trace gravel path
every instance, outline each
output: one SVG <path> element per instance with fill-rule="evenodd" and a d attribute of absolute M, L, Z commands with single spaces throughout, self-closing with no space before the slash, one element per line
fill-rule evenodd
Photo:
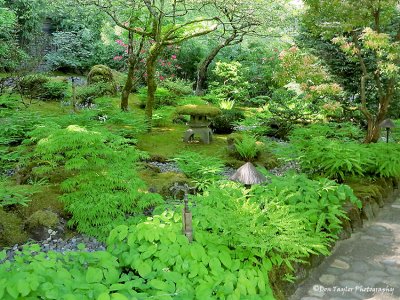
<path fill-rule="evenodd" d="M 376 219 L 364 225 L 363 229 L 356 233 L 352 234 L 351 238 L 337 243 L 331 256 L 327 258 L 320 266 L 313 270 L 310 277 L 303 282 L 289 300 L 358 300 L 362 299 L 377 300 L 389 300 L 400 299 L 400 197 L 393 203 L 387 204 L 379 213 Z"/>
<path fill-rule="evenodd" d="M 70 251 L 85 251 L 89 252 L 98 251 L 103 251 L 107 248 L 105 244 L 96 240 L 95 238 L 82 235 L 78 235 L 69 239 L 65 240 L 60 238 L 55 238 L 55 232 L 49 229 L 49 236 L 46 240 L 40 241 L 31 241 L 30 244 L 38 244 L 43 252 L 54 251 L 58 252 L 63 253 Z M 20 245 L 16 244 L 11 249 L 6 250 L 7 256 L 6 260 L 12 260 L 15 254 L 19 251 L 21 251 L 24 245 Z M 82 244 L 84 244 L 84 248 L 81 250 L 79 249 Z"/>

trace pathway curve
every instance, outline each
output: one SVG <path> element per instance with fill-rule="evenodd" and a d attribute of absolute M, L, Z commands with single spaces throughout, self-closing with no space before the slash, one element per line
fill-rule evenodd
<path fill-rule="evenodd" d="M 323 263 L 312 271 L 309 278 L 303 282 L 288 300 L 357 300 L 361 299 L 380 300 L 400 300 L 400 197 L 396 201 L 387 204 L 380 211 L 375 219 L 369 222 L 364 222 L 364 227 L 359 231 L 352 234 L 351 238 L 338 242 L 331 256 L 325 259 Z"/>

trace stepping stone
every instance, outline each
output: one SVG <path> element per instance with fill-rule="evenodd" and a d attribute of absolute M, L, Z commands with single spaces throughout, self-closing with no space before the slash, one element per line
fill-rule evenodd
<path fill-rule="evenodd" d="M 342 279 L 346 279 L 351 280 L 358 282 L 363 282 L 364 278 L 363 274 L 358 273 L 354 272 L 345 272 L 341 277 Z"/>
<path fill-rule="evenodd" d="M 370 269 L 368 265 L 364 262 L 360 261 L 357 261 L 351 264 L 351 270 L 355 272 L 362 273 L 366 272 Z"/>
<path fill-rule="evenodd" d="M 347 270 L 350 268 L 350 265 L 347 263 L 341 260 L 337 259 L 335 259 L 333 263 L 330 265 L 331 267 L 340 269 Z"/>
<path fill-rule="evenodd" d="M 386 269 L 389 274 L 395 276 L 400 275 L 400 268 L 396 267 L 388 266 Z"/>
<path fill-rule="evenodd" d="M 395 266 L 399 263 L 394 259 L 385 259 L 381 261 L 381 264 L 388 266 Z"/>
<path fill-rule="evenodd" d="M 368 236 L 361 236 L 361 238 L 359 239 L 364 240 L 369 240 L 376 241 L 377 238 L 376 237 Z"/>
<path fill-rule="evenodd" d="M 364 286 L 367 287 L 371 287 L 371 288 L 375 287 L 376 284 L 384 282 L 385 278 L 381 277 L 377 277 L 373 276 L 375 277 L 370 277 L 366 279 L 365 284 Z"/>
<path fill-rule="evenodd" d="M 400 209 L 400 205 L 396 204 L 394 204 L 390 205 L 394 208 L 396 208 Z"/>
<path fill-rule="evenodd" d="M 389 276 L 386 272 L 375 270 L 377 271 L 370 271 L 366 272 L 365 276 L 367 277 L 365 278 L 374 277 L 385 277 Z"/>
<path fill-rule="evenodd" d="M 302 297 L 301 300 L 321 300 L 321 298 L 311 297 Z"/>
<path fill-rule="evenodd" d="M 319 281 L 324 285 L 326 286 L 330 286 L 334 284 L 337 278 L 335 275 L 325 274 L 324 274 L 319 277 Z"/>
<path fill-rule="evenodd" d="M 354 291 L 356 288 L 357 287 L 361 286 L 361 284 L 357 282 L 350 280 L 342 280 L 344 281 L 340 281 L 339 284 L 341 287 L 346 288 L 350 290 L 351 288 Z"/>
<path fill-rule="evenodd" d="M 309 288 L 308 295 L 321 298 L 325 295 L 325 287 L 321 285 L 314 285 L 310 290 Z"/>
<path fill-rule="evenodd" d="M 328 267 L 330 268 L 327 268 L 326 273 L 328 273 L 334 275 L 340 275 L 344 274 L 342 269 L 332 267 Z"/>

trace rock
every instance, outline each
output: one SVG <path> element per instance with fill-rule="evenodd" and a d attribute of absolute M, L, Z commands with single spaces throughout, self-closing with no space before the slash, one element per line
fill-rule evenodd
<path fill-rule="evenodd" d="M 321 285 L 314 285 L 308 292 L 309 295 L 312 296 L 318 297 L 322 298 L 325 294 L 325 287 Z"/>
<path fill-rule="evenodd" d="M 325 274 L 324 274 L 319 277 L 319 281 L 324 285 L 326 286 L 330 286 L 334 284 L 337 278 L 335 275 Z"/>
<path fill-rule="evenodd" d="M 388 266 L 386 269 L 389 274 L 395 276 L 396 276 L 400 275 L 400 268 L 396 267 Z"/>
<path fill-rule="evenodd" d="M 347 272 L 343 274 L 342 274 L 341 278 L 355 281 L 360 282 L 362 282 L 364 277 L 363 276 L 362 274 L 353 272 Z"/>
<path fill-rule="evenodd" d="M 365 277 L 367 278 L 372 277 L 387 277 L 388 275 L 388 274 L 382 271 L 374 270 L 373 271 L 369 271 L 365 273 Z"/>
<path fill-rule="evenodd" d="M 330 266 L 334 268 L 342 269 L 347 270 L 350 268 L 350 265 L 347 263 L 341 260 L 337 259 L 335 259 L 333 263 Z"/>
<path fill-rule="evenodd" d="M 381 261 L 381 264 L 388 266 L 396 266 L 398 263 L 399 262 L 394 259 L 385 259 Z"/>
<path fill-rule="evenodd" d="M 369 269 L 369 265 L 364 262 L 360 261 L 356 261 L 351 264 L 351 270 L 358 273 L 363 273 L 368 271 Z"/>

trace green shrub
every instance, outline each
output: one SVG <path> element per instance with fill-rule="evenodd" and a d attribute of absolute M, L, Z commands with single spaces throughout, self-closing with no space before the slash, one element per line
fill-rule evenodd
<path fill-rule="evenodd" d="M 52 100 L 60 100 L 64 99 L 67 89 L 68 85 L 64 82 L 53 81 L 52 82 L 50 78 L 43 74 L 32 74 L 22 77 L 21 80 L 17 84 L 16 89 L 20 94 L 27 97 L 31 99 Z"/>
<path fill-rule="evenodd" d="M 160 85 L 164 88 L 165 88 L 174 94 L 178 96 L 182 96 L 189 95 L 193 94 L 192 83 L 188 81 L 183 79 L 175 78 L 174 80 L 168 79 L 162 81 Z"/>
<path fill-rule="evenodd" d="M 293 153 L 298 157 L 303 171 L 312 175 L 324 177 L 337 180 L 342 182 L 346 177 L 357 176 L 400 177 L 399 157 L 400 153 L 400 144 L 394 144 L 379 143 L 375 144 L 361 144 L 351 141 L 331 140 L 324 137 L 318 137 L 305 140 L 297 136 L 292 142 L 293 146 L 286 149 L 289 152 Z"/>
<path fill-rule="evenodd" d="M 241 159 L 248 161 L 254 160 L 260 152 L 259 146 L 258 146 L 256 138 L 250 135 L 247 134 L 243 134 L 240 139 L 238 138 L 235 139 L 235 149 Z"/>
<path fill-rule="evenodd" d="M 351 188 L 345 185 L 339 185 L 333 181 L 323 178 L 316 180 L 310 180 L 304 175 L 287 175 L 284 177 L 273 177 L 271 183 L 266 186 L 254 186 L 255 200 L 262 205 L 269 204 L 282 205 L 287 205 L 292 213 L 299 214 L 308 219 L 306 229 L 318 232 L 326 232 L 330 237 L 335 238 L 341 229 L 341 219 L 347 218 L 343 209 L 343 204 L 349 201 L 361 208 L 361 203 L 355 196 Z"/>
<path fill-rule="evenodd" d="M 385 177 L 400 178 L 400 144 L 388 143 L 377 143 L 375 144 L 370 144 L 366 146 L 366 150 L 370 155 L 372 160 L 372 164 L 366 167 L 366 174 L 379 177 Z"/>
<path fill-rule="evenodd" d="M 204 195 L 192 198 L 196 206 L 192 208 L 196 240 L 198 231 L 208 235 L 208 240 L 225 245 L 241 253 L 252 253 L 260 257 L 269 257 L 274 264 L 280 264 L 283 259 L 289 267 L 291 262 L 306 257 L 315 252 L 325 254 L 329 254 L 327 233 L 322 230 L 315 230 L 315 223 L 313 227 L 309 226 L 309 221 L 306 215 L 301 214 L 296 211 L 296 206 L 289 203 L 281 203 L 270 198 L 268 193 L 275 191 L 268 186 L 259 186 L 250 192 L 243 188 L 239 188 L 236 183 L 228 182 L 211 186 Z"/>
<path fill-rule="evenodd" d="M 73 214 L 68 224 L 76 227 L 78 231 L 104 239 L 115 225 L 132 222 L 146 210 L 160 204 L 162 200 L 158 194 L 145 193 L 146 189 L 145 184 L 138 177 L 134 168 L 135 161 L 141 156 L 140 152 L 131 146 L 123 139 L 106 131 L 85 129 L 76 125 L 71 125 L 64 129 L 55 129 L 49 136 L 39 141 L 35 149 L 35 157 L 41 164 L 35 170 L 36 174 L 50 173 L 56 168 L 62 167 L 67 172 L 72 172 L 73 175 L 61 183 L 61 188 L 64 193 L 60 198 L 65 204 L 66 210 Z"/>
<path fill-rule="evenodd" d="M 0 208 L 9 206 L 18 205 L 27 206 L 30 201 L 29 196 L 35 193 L 35 189 L 29 188 L 23 186 L 19 186 L 13 185 L 8 181 L 4 179 L 0 178 Z"/>
<path fill-rule="evenodd" d="M 329 139 L 337 139 L 346 141 L 355 140 L 361 140 L 364 136 L 364 132 L 357 126 L 351 123 L 316 123 L 308 126 L 295 128 L 290 135 L 291 140 L 308 139 L 311 137 L 316 137 L 320 136 L 325 137 Z"/>
<path fill-rule="evenodd" d="M 73 300 L 80 299 L 84 300 L 91 299 L 131 299 L 136 293 L 132 288 L 132 284 L 119 284 L 127 278 L 122 275 L 117 261 L 115 257 L 105 251 L 88 252 L 78 251 L 71 251 L 63 254 L 51 251 L 47 253 L 40 251 L 40 245 L 31 245 L 24 247 L 22 251 L 17 251 L 13 262 L 7 261 L 0 264 L 0 298 L 5 299 L 60 299 Z M 0 252 L 0 262 L 5 258 L 6 252 Z"/>
<path fill-rule="evenodd" d="M 155 93 L 155 108 L 159 108 L 162 106 L 172 106 L 176 105 L 177 100 L 176 99 L 176 95 L 171 92 L 167 89 L 166 88 L 158 87 Z M 138 97 L 140 101 L 140 105 L 143 109 L 146 105 L 147 99 L 147 87 L 144 87 L 138 90 Z"/>
<path fill-rule="evenodd" d="M 39 97 L 43 100 L 63 100 L 65 97 L 67 89 L 68 86 L 66 82 L 61 82 L 49 81 L 51 82 L 44 83 L 43 86 L 43 93 Z"/>
<path fill-rule="evenodd" d="M 105 96 L 111 96 L 115 94 L 115 91 L 113 85 L 103 82 L 97 82 L 99 83 L 94 83 L 90 85 L 85 86 L 77 87 L 76 92 L 76 98 L 79 103 L 94 103 L 96 98 L 102 97 Z"/>
<path fill-rule="evenodd" d="M 211 184 L 221 178 L 220 175 L 223 169 L 223 162 L 219 159 L 215 157 L 211 157 L 200 154 L 196 152 L 184 151 L 172 160 L 178 164 L 178 166 L 182 172 L 193 180 L 199 190 L 204 190 Z"/>
<path fill-rule="evenodd" d="M 31 99 L 37 99 L 41 97 L 41 96 L 44 92 L 44 84 L 49 82 L 49 78 L 46 76 L 42 74 L 31 74 L 25 76 L 21 78 L 17 84 L 16 88 L 20 94 L 27 97 Z"/>
<path fill-rule="evenodd" d="M 244 119 L 244 115 L 242 111 L 234 109 L 229 109 L 231 110 L 222 110 L 222 113 L 213 119 L 211 123 L 211 127 L 214 131 L 215 133 L 224 134 L 230 133 L 234 131 L 235 124 L 239 121 Z"/>
<path fill-rule="evenodd" d="M 270 97 L 266 96 L 256 96 L 258 97 L 250 98 L 248 99 L 243 101 L 243 105 L 247 106 L 248 107 L 262 107 L 267 104 L 268 101 L 270 101 Z"/>
<path fill-rule="evenodd" d="M 10 145 L 14 146 L 19 144 L 28 136 L 28 132 L 37 124 L 39 123 L 39 117 L 34 113 L 23 110 L 20 111 L 16 111 L 11 114 L 7 114 L 7 116 L 0 118 L 0 126 L 2 129 L 0 133 L 0 145 Z"/>
<path fill-rule="evenodd" d="M 264 257 L 259 257 L 257 252 L 250 248 L 246 252 L 227 246 L 224 240 L 218 240 L 202 229 L 196 230 L 196 237 L 194 243 L 189 243 L 181 231 L 182 222 L 179 213 L 163 213 L 135 226 L 121 226 L 112 231 L 108 239 L 109 251 L 118 258 L 121 266 L 132 274 L 136 290 L 145 298 L 157 297 L 163 295 L 173 295 L 180 299 L 218 299 L 228 297 L 234 299 L 249 298 L 270 300 L 274 299 L 268 280 L 267 272 L 271 269 L 271 261 Z M 223 215 L 223 210 L 219 210 L 219 214 Z"/>

